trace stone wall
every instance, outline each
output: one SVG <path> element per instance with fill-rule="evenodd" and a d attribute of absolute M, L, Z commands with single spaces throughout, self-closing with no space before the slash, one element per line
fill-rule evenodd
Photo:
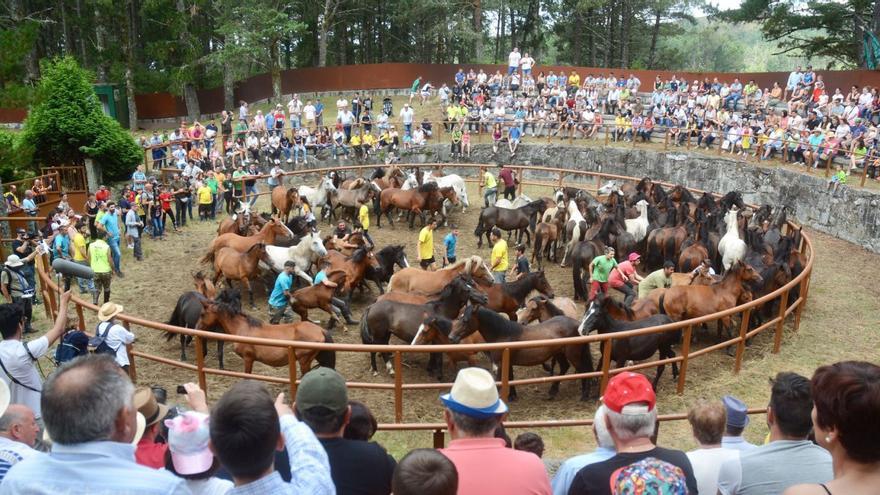
<path fill-rule="evenodd" d="M 704 155 L 609 147 L 571 147 L 552 145 L 521 145 L 513 164 L 554 167 L 603 172 L 636 177 L 648 176 L 656 179 L 714 192 L 742 191 L 746 201 L 755 204 L 787 205 L 791 210 L 790 218 L 817 230 L 859 245 L 874 252 L 880 253 L 880 194 L 849 187 L 839 188 L 836 198 L 826 192 L 826 180 L 822 177 L 815 177 L 771 166 L 760 166 L 755 163 Z M 433 145 L 420 152 L 403 157 L 403 162 L 450 162 L 449 145 Z M 494 163 L 490 145 L 475 145 L 470 161 L 474 163 Z M 526 176 L 538 180 L 555 180 L 557 175 L 535 171 Z M 507 161 L 509 155 L 505 149 L 500 152 L 497 159 Z"/>

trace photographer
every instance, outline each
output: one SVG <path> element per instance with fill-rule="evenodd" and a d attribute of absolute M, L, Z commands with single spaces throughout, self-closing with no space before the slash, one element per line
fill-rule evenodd
<path fill-rule="evenodd" d="M 8 257 L 0 274 L 0 290 L 8 303 L 20 305 L 24 314 L 24 329 L 25 333 L 31 333 L 35 331 L 31 328 L 33 299 L 35 292 L 35 287 L 28 282 L 21 270 L 24 265 L 24 261 L 32 262 L 33 258 L 37 255 L 38 250 L 34 250 L 27 257 L 23 259 L 14 254 Z"/>
<path fill-rule="evenodd" d="M 20 269 L 25 278 L 30 286 L 36 289 L 35 274 L 35 256 L 29 256 L 36 251 L 40 240 L 30 234 L 23 228 L 19 228 L 16 232 L 16 237 L 12 242 L 12 248 L 15 254 L 17 254 L 24 264 Z M 33 303 L 37 305 L 41 304 L 41 300 L 35 295 Z"/>

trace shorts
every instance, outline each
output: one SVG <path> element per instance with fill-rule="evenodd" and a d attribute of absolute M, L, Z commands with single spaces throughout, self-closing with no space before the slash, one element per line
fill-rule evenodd
<path fill-rule="evenodd" d="M 236 189 L 233 191 L 233 195 L 236 197 L 242 197 L 243 195 L 243 189 Z"/>
<path fill-rule="evenodd" d="M 420 264 L 421 268 L 426 269 L 430 266 L 435 263 L 435 258 L 432 256 L 431 258 L 425 259 L 420 260 Z"/>

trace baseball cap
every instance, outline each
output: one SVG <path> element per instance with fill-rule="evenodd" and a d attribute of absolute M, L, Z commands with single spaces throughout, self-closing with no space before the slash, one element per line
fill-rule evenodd
<path fill-rule="evenodd" d="M 298 410 L 303 411 L 316 407 L 323 407 L 337 414 L 345 410 L 348 406 L 347 390 L 344 378 L 335 370 L 325 367 L 321 367 L 308 372 L 301 380 L 300 385 L 297 391 L 295 403 Z"/>
<path fill-rule="evenodd" d="M 170 420 L 165 420 L 165 424 L 168 429 L 168 446 L 171 456 L 174 469 L 179 475 L 189 475 L 201 473 L 210 470 L 215 458 L 209 448 L 210 433 L 209 426 L 209 415 L 193 411 L 187 411 Z"/>
<path fill-rule="evenodd" d="M 628 259 L 631 263 L 632 262 L 640 259 L 640 255 L 637 253 L 633 252 L 628 255 Z"/>
<path fill-rule="evenodd" d="M 608 383 L 602 399 L 603 404 L 610 410 L 622 414 L 642 414 L 653 410 L 656 403 L 656 396 L 650 382 L 641 374 L 630 372 L 625 372 L 614 376 Z"/>

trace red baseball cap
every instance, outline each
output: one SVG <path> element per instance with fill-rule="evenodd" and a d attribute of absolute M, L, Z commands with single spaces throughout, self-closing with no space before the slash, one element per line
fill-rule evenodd
<path fill-rule="evenodd" d="M 635 261 L 639 259 L 640 259 L 640 255 L 637 253 L 633 252 L 628 255 L 628 260 L 631 262 Z"/>
<path fill-rule="evenodd" d="M 644 375 L 631 372 L 625 372 L 616 375 L 610 379 L 608 383 L 602 399 L 603 404 L 611 410 L 618 413 L 623 413 L 624 407 L 631 404 L 642 403 L 647 404 L 648 411 L 654 410 L 656 402 L 656 396 L 651 384 Z"/>

